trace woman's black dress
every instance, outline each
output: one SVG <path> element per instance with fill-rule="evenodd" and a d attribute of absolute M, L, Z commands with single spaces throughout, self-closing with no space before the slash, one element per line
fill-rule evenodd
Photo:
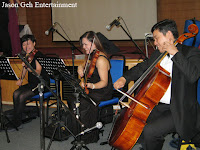
<path fill-rule="evenodd" d="M 95 126 L 98 121 L 98 106 L 94 106 L 90 100 L 80 96 L 80 105 L 79 109 L 80 113 L 80 120 L 85 126 L 86 127 L 82 130 Z M 109 69 L 108 76 L 108 83 L 106 87 L 99 89 L 89 89 L 89 94 L 88 94 L 96 104 L 98 104 L 102 101 L 108 100 L 112 98 L 113 88 L 111 75 Z M 85 144 L 96 142 L 99 140 L 99 133 L 97 129 L 95 129 L 90 132 L 86 133 L 85 134 L 81 136 L 81 140 L 85 142 Z M 100 81 L 100 79 L 97 68 L 95 67 L 94 71 L 89 81 L 90 83 L 94 83 L 94 84 Z M 77 130 L 77 126 L 73 126 L 74 128 L 74 130 L 72 130 L 76 133 L 80 133 Z M 103 56 L 103 57 L 105 56 L 101 55 L 99 57 Z"/>

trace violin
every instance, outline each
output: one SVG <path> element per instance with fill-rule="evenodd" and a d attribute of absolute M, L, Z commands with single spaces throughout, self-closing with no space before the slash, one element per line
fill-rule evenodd
<path fill-rule="evenodd" d="M 30 63 L 31 63 L 35 55 L 38 51 L 39 50 L 33 49 L 30 53 L 26 55 L 25 60 L 29 62 Z M 27 65 L 25 65 L 25 68 L 27 68 Z"/>
<path fill-rule="evenodd" d="M 26 60 L 30 63 L 31 63 L 35 55 L 38 51 L 39 50 L 34 49 L 26 56 Z"/>
<path fill-rule="evenodd" d="M 168 88 L 169 84 L 170 84 L 171 78 L 168 71 L 163 68 L 161 68 L 160 63 L 163 58 L 169 53 L 165 52 L 159 56 L 156 60 L 142 75 L 135 83 L 133 87 L 132 87 L 125 93 L 119 90 L 117 90 L 125 95 L 121 97 L 119 101 L 120 102 L 127 96 L 133 100 L 129 105 L 129 106 L 123 109 L 120 114 L 116 120 L 109 138 L 109 143 L 111 146 L 121 150 L 130 150 L 134 146 L 141 134 L 145 125 L 146 125 L 146 121 L 149 115 L 153 109 L 159 102 Z M 178 43 L 182 44 L 183 41 L 187 39 L 195 36 L 198 32 L 198 28 L 195 24 L 191 24 L 188 28 L 191 33 L 186 33 L 180 36 L 174 43 L 175 47 Z M 139 91 L 137 93 L 134 98 L 130 96 L 138 87 Z"/>
<path fill-rule="evenodd" d="M 31 63 L 35 55 L 38 51 L 39 50 L 33 49 L 30 53 L 26 55 L 25 60 L 26 60 L 30 63 Z M 27 65 L 25 65 L 22 70 L 21 74 L 21 78 L 19 79 L 23 80 L 23 77 L 22 77 L 24 69 L 25 67 L 27 70 Z"/>
<path fill-rule="evenodd" d="M 85 67 L 89 67 L 84 69 L 86 70 L 84 71 L 85 73 L 84 84 L 85 82 L 85 87 L 84 87 L 86 94 L 89 94 L 89 91 L 86 85 L 87 81 L 87 79 L 91 77 L 94 71 L 96 64 L 96 62 L 99 56 L 100 52 L 99 50 L 94 50 L 96 51 L 92 53 L 94 53 L 90 62 L 90 65 L 88 61 L 87 62 L 85 66 Z"/>

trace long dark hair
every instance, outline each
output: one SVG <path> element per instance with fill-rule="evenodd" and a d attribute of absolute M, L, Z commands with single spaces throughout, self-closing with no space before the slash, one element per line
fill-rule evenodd
<path fill-rule="evenodd" d="M 87 38 L 90 42 L 93 42 L 94 37 L 95 38 L 94 43 L 96 47 L 99 51 L 101 51 L 106 54 L 106 53 L 97 35 L 94 31 L 88 31 L 86 32 L 81 36 L 79 41 L 80 41 L 81 48 L 83 45 L 82 44 L 82 40 L 83 38 Z"/>
<path fill-rule="evenodd" d="M 154 30 L 158 30 L 162 33 L 164 34 L 162 35 L 167 35 L 165 34 L 169 31 L 171 31 L 175 39 L 177 39 L 179 35 L 178 33 L 177 26 L 174 20 L 165 19 L 165 20 L 159 22 L 154 25 L 151 30 L 152 34 L 154 31 Z"/>

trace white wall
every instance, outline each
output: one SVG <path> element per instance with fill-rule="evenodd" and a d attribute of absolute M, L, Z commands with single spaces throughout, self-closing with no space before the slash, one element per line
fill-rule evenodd
<path fill-rule="evenodd" d="M 134 39 L 144 39 L 144 34 L 150 32 L 151 28 L 157 21 L 157 13 L 156 0 L 52 0 L 52 3 L 77 3 L 76 7 L 66 7 L 62 8 L 58 7 L 52 8 L 52 23 L 57 22 L 61 25 L 69 37 L 73 41 L 77 41 L 81 35 L 87 31 L 92 30 L 96 32 L 100 32 L 105 35 L 108 39 L 113 40 L 129 40 L 129 38 L 121 28 L 114 26 L 111 31 L 107 31 L 105 27 L 109 24 L 120 15 L 123 18 L 133 38 Z M 53 38 L 54 41 L 62 41 L 63 39 L 56 33 L 54 33 Z M 63 35 L 65 34 L 60 27 L 56 24 L 56 29 Z M 125 28 L 123 20 L 120 20 L 121 25 Z"/>

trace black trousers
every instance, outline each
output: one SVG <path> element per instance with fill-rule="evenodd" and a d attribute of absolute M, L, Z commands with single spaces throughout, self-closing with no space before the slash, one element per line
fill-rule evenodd
<path fill-rule="evenodd" d="M 161 150 L 163 146 L 165 136 L 176 131 L 175 128 L 175 127 L 171 113 L 170 109 L 170 105 L 164 104 L 159 103 L 157 106 L 155 106 L 148 118 L 147 120 L 147 124 L 146 124 L 140 137 L 138 142 L 142 144 L 143 148 L 146 150 Z"/>

